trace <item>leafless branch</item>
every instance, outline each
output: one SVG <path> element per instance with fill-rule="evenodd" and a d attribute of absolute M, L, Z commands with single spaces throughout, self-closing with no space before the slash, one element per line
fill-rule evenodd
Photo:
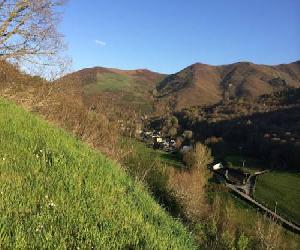
<path fill-rule="evenodd" d="M 57 27 L 60 17 L 59 7 L 63 5 L 65 1 L 61 0 L 2 0 L 0 3 L 0 60 L 7 60 L 11 62 L 17 62 L 24 65 L 22 67 L 28 67 L 28 64 L 44 66 L 58 68 L 59 66 L 66 65 L 67 60 L 69 62 L 68 57 L 64 62 L 64 52 L 66 47 L 63 41 L 62 35 L 57 31 Z"/>

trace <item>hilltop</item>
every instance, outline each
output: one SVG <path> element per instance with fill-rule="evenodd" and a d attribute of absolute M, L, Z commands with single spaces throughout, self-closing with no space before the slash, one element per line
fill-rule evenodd
<path fill-rule="evenodd" d="M 77 71 L 67 75 L 58 81 L 64 84 L 71 84 L 79 90 L 85 101 L 86 106 L 95 109 L 97 108 L 97 100 L 101 99 L 120 110 L 127 112 L 130 110 L 141 113 L 148 113 L 153 111 L 153 100 L 152 93 L 157 83 L 161 81 L 166 76 L 146 69 L 130 70 L 124 70 L 99 67 L 95 67 L 93 68 L 88 68 Z"/>
<path fill-rule="evenodd" d="M 102 112 L 104 110 L 112 116 L 119 117 L 126 119 L 133 116 L 137 117 L 142 114 L 162 114 L 168 111 L 176 111 L 194 106 L 212 105 L 221 102 L 240 98 L 253 99 L 265 94 L 269 94 L 290 87 L 300 87 L 300 60 L 292 63 L 272 66 L 255 64 L 248 62 L 240 62 L 228 65 L 214 66 L 198 63 L 192 65 L 174 74 L 168 75 L 150 71 L 146 69 L 124 70 L 100 67 L 88 68 L 71 73 L 55 81 L 56 92 L 60 94 L 71 92 L 82 102 L 86 109 Z M 1 62 L 0 80 L 3 88 L 9 88 L 13 85 L 24 86 L 23 90 L 26 92 L 25 82 L 32 89 L 28 92 L 40 89 L 40 84 L 46 82 L 38 77 L 31 77 L 22 73 L 13 66 L 7 63 Z"/>
<path fill-rule="evenodd" d="M 247 62 L 241 62 L 228 65 L 214 66 L 198 63 L 190 66 L 175 74 L 169 75 L 157 85 L 157 106 L 168 106 L 173 110 L 178 110 L 189 107 L 199 105 L 208 105 L 215 104 L 223 100 L 245 97 L 246 98 L 254 98 L 264 94 L 268 94 L 288 86 L 295 87 L 300 87 L 300 61 L 292 63 L 274 66 L 260 65 Z"/>

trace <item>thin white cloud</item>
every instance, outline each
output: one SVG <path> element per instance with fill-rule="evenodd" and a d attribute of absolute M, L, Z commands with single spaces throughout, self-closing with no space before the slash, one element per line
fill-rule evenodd
<path fill-rule="evenodd" d="M 106 42 L 99 40 L 94 40 L 95 43 L 100 46 L 106 46 Z"/>

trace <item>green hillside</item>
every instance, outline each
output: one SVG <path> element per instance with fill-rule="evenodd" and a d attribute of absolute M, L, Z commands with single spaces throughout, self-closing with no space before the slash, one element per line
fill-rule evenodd
<path fill-rule="evenodd" d="M 0 100 L 0 248 L 20 248 L 38 249 L 43 248 L 52 249 L 61 248 L 72 249 L 76 248 L 117 249 L 195 249 L 194 241 L 181 224 L 173 219 L 162 210 L 146 192 L 142 187 L 134 183 L 118 166 L 63 131 L 47 124 L 31 114 L 4 100 Z"/>
<path fill-rule="evenodd" d="M 132 79 L 128 76 L 114 73 L 97 73 L 96 76 L 96 81 L 88 84 L 85 86 L 85 90 L 89 93 L 93 93 L 105 91 L 108 92 L 113 92 L 118 91 L 125 90 L 131 87 L 132 87 L 133 83 Z"/>

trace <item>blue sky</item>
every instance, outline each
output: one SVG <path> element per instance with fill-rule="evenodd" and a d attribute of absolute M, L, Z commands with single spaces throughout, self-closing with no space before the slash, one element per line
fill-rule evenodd
<path fill-rule="evenodd" d="M 288 63 L 300 59 L 300 0 L 178 0 L 151 0 L 147 1 L 137 0 L 70 0 L 66 7 L 60 30 L 64 35 L 69 47 L 69 54 L 73 57 L 74 70 L 88 67 L 99 66 L 127 69 L 147 68 L 158 72 L 169 73 L 174 73 L 191 64 L 199 62 L 215 65 L 226 64 L 239 61 L 249 61 L 261 64 L 271 64 Z"/>

